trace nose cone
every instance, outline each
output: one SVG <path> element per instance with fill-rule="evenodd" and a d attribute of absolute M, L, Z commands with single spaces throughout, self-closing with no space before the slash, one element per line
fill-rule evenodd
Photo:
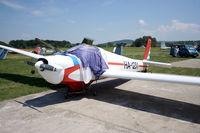
<path fill-rule="evenodd" d="M 44 65 L 43 61 L 39 61 L 37 62 L 36 62 L 35 66 L 38 70 L 38 71 L 43 78 L 48 82 L 54 84 L 58 84 L 63 80 L 64 76 L 64 69 L 61 67 L 55 64 L 52 66 L 56 68 L 56 71 L 43 70 L 41 67 L 43 65 Z"/>
<path fill-rule="evenodd" d="M 35 63 L 35 67 L 39 70 L 40 70 L 40 65 L 44 64 L 43 63 L 43 61 L 39 61 Z"/>

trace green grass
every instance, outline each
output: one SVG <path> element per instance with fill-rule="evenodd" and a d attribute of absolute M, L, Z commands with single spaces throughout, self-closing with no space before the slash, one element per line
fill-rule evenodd
<path fill-rule="evenodd" d="M 0 101 L 26 95 L 40 92 L 45 91 L 51 89 L 56 89 L 64 86 L 54 85 L 48 83 L 36 72 L 37 73 L 33 75 L 29 72 L 35 68 L 24 63 L 25 60 L 29 60 L 33 61 L 35 60 L 22 55 L 16 54 L 8 54 L 7 59 L 3 60 L 0 60 Z M 172 69 L 156 67 L 153 67 L 149 70 L 155 73 L 166 73 L 183 75 L 200 76 L 200 69 L 192 68 L 172 68 Z M 176 58 L 172 57 L 169 55 L 169 51 L 163 51 L 158 48 L 152 48 L 151 55 L 151 60 L 155 61 L 166 62 L 172 62 L 184 60 L 190 58 Z M 124 56 L 125 56 L 136 59 L 143 59 L 144 50 L 146 50 L 143 48 L 124 47 Z M 112 48 L 105 48 L 106 50 L 111 51 L 114 49 Z"/>
<path fill-rule="evenodd" d="M 24 60 L 34 60 L 24 56 L 16 54 L 9 54 L 6 60 L 0 60 L 0 101 L 8 99 L 14 98 L 25 95 L 41 92 L 50 89 L 56 89 L 58 86 L 47 83 L 41 76 L 37 73 L 33 75 L 30 73 L 33 68 L 34 70 L 34 67 L 27 65 L 24 62 Z"/>

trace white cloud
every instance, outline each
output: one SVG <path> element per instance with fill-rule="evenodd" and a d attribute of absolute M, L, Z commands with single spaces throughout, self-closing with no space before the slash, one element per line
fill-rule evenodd
<path fill-rule="evenodd" d="M 67 21 L 69 24 L 74 24 L 78 22 L 76 21 L 71 19 Z"/>
<path fill-rule="evenodd" d="M 141 19 L 138 21 L 139 25 L 144 26 L 146 25 L 146 22 L 142 19 Z"/>
<path fill-rule="evenodd" d="M 161 25 L 156 28 L 157 29 L 149 30 L 141 30 L 137 33 L 143 35 L 149 35 L 153 36 L 162 40 L 195 40 L 199 39 L 200 33 L 200 25 L 191 23 L 187 23 L 181 22 L 177 20 L 172 20 L 170 25 Z"/>
<path fill-rule="evenodd" d="M 105 31 L 105 29 L 103 28 L 97 28 L 96 30 L 100 32 Z"/>
<path fill-rule="evenodd" d="M 102 6 L 108 6 L 112 5 L 115 1 L 116 0 L 105 0 L 102 4 Z"/>
<path fill-rule="evenodd" d="M 27 40 L 31 38 L 31 35 L 27 33 L 22 33 L 20 36 L 21 39 Z"/>
<path fill-rule="evenodd" d="M 32 10 L 27 7 L 23 6 L 20 4 L 15 3 L 7 0 L 0 0 L 0 3 L 8 7 L 13 9 L 25 11 L 32 14 L 36 16 L 43 16 L 44 14 L 45 13 L 39 10 Z"/>
<path fill-rule="evenodd" d="M 166 32 L 176 31 L 185 32 L 190 32 L 188 31 L 193 32 L 198 32 L 200 27 L 200 25 L 196 24 L 189 24 L 181 22 L 177 20 L 172 20 L 171 25 L 161 25 L 160 28 L 159 26 L 157 30 L 159 31 Z"/>
<path fill-rule="evenodd" d="M 187 23 L 181 22 L 177 20 L 173 20 L 172 19 L 171 24 L 167 25 L 161 25 L 154 29 L 148 30 L 150 29 L 141 29 L 137 31 L 132 32 L 122 33 L 117 35 L 116 38 L 125 39 L 132 39 L 144 36 L 145 35 L 147 35 L 155 37 L 159 40 L 198 40 L 200 35 L 200 25 L 191 23 Z"/>
<path fill-rule="evenodd" d="M 44 14 L 42 11 L 38 10 L 35 10 L 31 11 L 32 14 L 36 16 L 43 16 Z"/>
<path fill-rule="evenodd" d="M 0 0 L 0 4 L 1 3 L 4 5 L 13 9 L 23 9 L 25 8 L 21 5 L 13 2 L 11 2 L 7 0 Z"/>

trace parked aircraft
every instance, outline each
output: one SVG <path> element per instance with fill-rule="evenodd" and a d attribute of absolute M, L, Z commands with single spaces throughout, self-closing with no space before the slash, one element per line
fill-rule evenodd
<path fill-rule="evenodd" d="M 5 49 L 1 49 L 3 50 L 0 50 L 0 60 L 3 59 L 5 59 L 8 52 L 9 51 Z"/>
<path fill-rule="evenodd" d="M 120 55 L 124 54 L 123 53 L 123 46 L 119 45 L 115 47 L 114 46 L 113 53 Z"/>
<path fill-rule="evenodd" d="M 159 47 L 163 50 L 170 50 L 171 48 L 172 47 L 167 47 L 165 44 L 165 42 L 161 42 L 161 47 Z"/>
<path fill-rule="evenodd" d="M 36 67 L 40 75 L 48 82 L 54 84 L 63 84 L 67 86 L 68 90 L 66 95 L 70 92 L 74 92 L 81 91 L 85 88 L 89 86 L 93 81 L 97 80 L 101 77 L 109 77 L 129 79 L 151 80 L 156 81 L 175 82 L 189 84 L 195 84 L 200 85 L 200 77 L 181 76 L 175 75 L 160 74 L 144 73 L 142 72 L 147 72 L 147 67 L 152 66 L 171 67 L 171 64 L 167 63 L 156 62 L 150 61 L 151 40 L 149 38 L 146 48 L 143 60 L 139 60 L 133 59 L 112 53 L 100 48 L 91 45 L 81 44 L 59 54 L 46 56 L 36 54 L 18 49 L 0 45 L 0 48 L 6 49 L 33 58 L 37 59 L 37 62 L 32 62 L 28 61 L 27 64 L 32 65 Z"/>
<path fill-rule="evenodd" d="M 52 45 L 41 40 L 39 38 L 35 38 L 35 41 L 39 42 L 40 43 L 41 43 L 47 47 L 45 48 L 46 47 L 39 47 L 38 54 L 43 54 L 41 55 L 48 54 L 53 54 L 57 52 L 60 52 L 60 50 L 59 50 Z M 46 48 L 50 48 L 48 50 Z"/>

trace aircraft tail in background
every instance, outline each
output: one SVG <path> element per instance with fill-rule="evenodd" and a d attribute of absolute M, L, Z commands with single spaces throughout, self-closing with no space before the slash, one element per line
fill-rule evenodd
<path fill-rule="evenodd" d="M 119 45 L 115 47 L 114 46 L 113 53 L 120 55 L 124 54 L 123 53 L 123 46 Z"/>
<path fill-rule="evenodd" d="M 170 50 L 172 48 L 170 47 L 166 47 L 164 40 L 162 43 L 161 41 L 161 45 L 160 48 L 164 50 Z"/>
<path fill-rule="evenodd" d="M 0 51 L 0 59 L 5 59 L 7 55 L 8 51 L 9 50 L 3 49 L 1 50 Z"/>
<path fill-rule="evenodd" d="M 143 61 L 144 64 L 150 66 L 154 66 L 165 67 L 170 68 L 171 66 L 171 64 L 167 63 L 158 62 L 150 61 L 150 57 L 151 47 L 151 39 L 148 39 L 148 40 L 145 51 Z"/>

